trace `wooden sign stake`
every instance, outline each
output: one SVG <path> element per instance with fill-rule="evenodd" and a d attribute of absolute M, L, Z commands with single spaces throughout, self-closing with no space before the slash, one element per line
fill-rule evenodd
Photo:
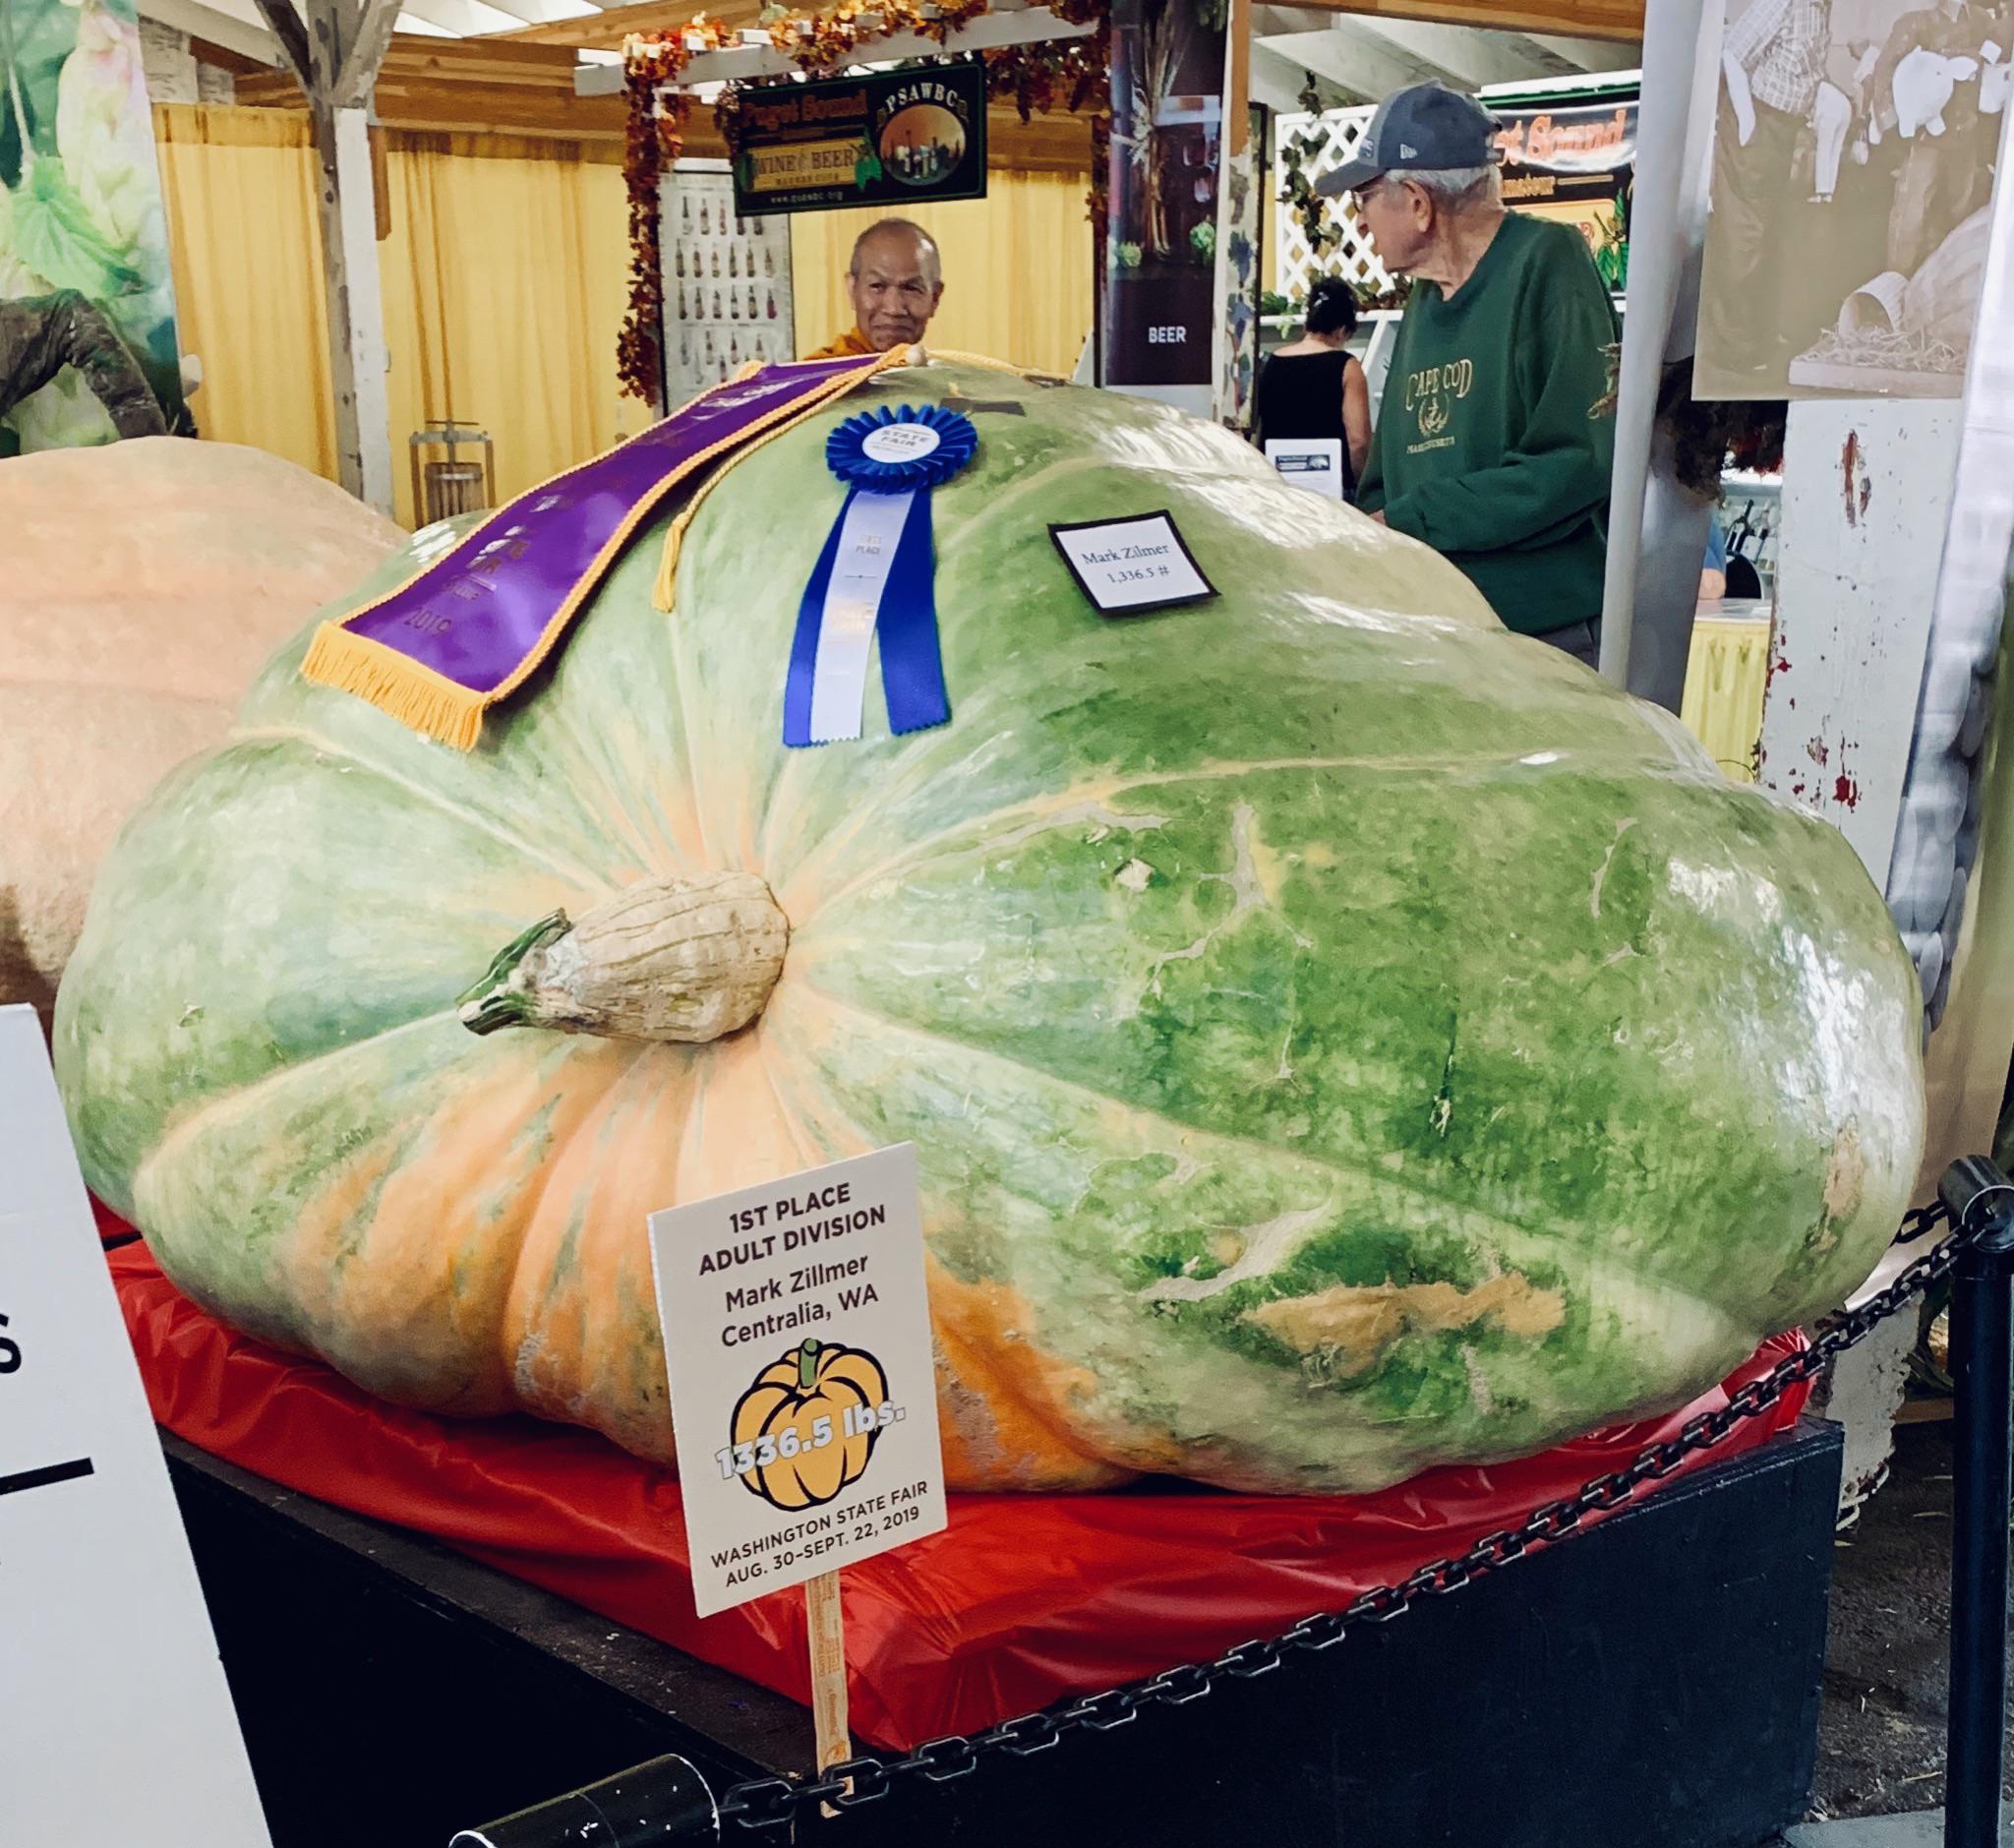
<path fill-rule="evenodd" d="M 947 1528 L 916 1145 L 902 1144 L 651 1215 L 647 1223 L 678 1447 L 687 1463 L 681 1484 L 695 1613 L 705 1617 L 797 1585 L 803 1591 L 817 1779 L 841 1807 L 866 1788 L 842 1768 L 852 1757 L 841 1572 Z M 844 1319 L 845 1341 L 790 1338 L 788 1348 L 766 1347 L 751 1387 L 744 1345 L 760 1327 L 733 1320 L 747 1302 L 785 1299 L 817 1277 L 789 1323 Z M 801 1246 L 849 1234 L 848 1265 L 792 1270 Z M 825 1286 L 872 1268 L 871 1281 L 844 1290 Z"/>
<path fill-rule="evenodd" d="M 814 1578 L 804 1584 L 811 1672 L 812 1705 L 814 1715 L 816 1770 L 821 1774 L 833 1764 L 853 1755 L 849 1729 L 844 1622 L 838 1571 Z M 825 1816 L 837 1814 L 829 1804 L 823 1806 Z"/>

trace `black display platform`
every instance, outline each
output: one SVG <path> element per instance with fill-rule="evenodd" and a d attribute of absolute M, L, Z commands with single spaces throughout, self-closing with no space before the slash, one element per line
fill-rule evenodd
<path fill-rule="evenodd" d="M 1813 1757 L 1840 1457 L 1838 1428 L 1809 1420 L 1761 1450 L 1692 1475 L 1583 1535 L 1271 1675 L 1020 1760 L 995 1759 L 957 1782 L 909 1789 L 838 1818 L 800 1818 L 795 1837 L 885 1847 L 1200 1847 L 1248 1842 L 1285 1848 L 1754 1848 L 1803 1816 Z M 809 1716 L 792 1702 L 410 1534 L 348 1515 L 255 1478 L 167 1438 L 170 1465 L 278 1848 L 444 1848 L 450 1834 L 670 1750 L 689 1757 L 714 1786 L 810 1763 Z M 729 1842 L 790 1841 L 731 1828 Z"/>

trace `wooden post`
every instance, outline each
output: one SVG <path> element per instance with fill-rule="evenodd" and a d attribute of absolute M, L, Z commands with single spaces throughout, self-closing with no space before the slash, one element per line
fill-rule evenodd
<path fill-rule="evenodd" d="M 835 1571 L 810 1580 L 804 1586 L 809 1643 L 817 1771 L 821 1772 L 852 1754 L 849 1725 L 844 1632 L 839 1574 Z"/>
<path fill-rule="evenodd" d="M 803 1588 L 807 1620 L 814 1728 L 815 1772 L 821 1776 L 828 1768 L 852 1756 L 849 1716 L 844 1622 L 839 1574 L 836 1570 L 806 1581 Z M 821 1814 L 830 1818 L 840 1813 L 829 1803 L 821 1805 Z"/>
<path fill-rule="evenodd" d="M 1263 209 L 1263 190 L 1270 178 L 1265 161 L 1265 133 L 1255 136 L 1250 91 L 1253 21 L 1250 0 L 1231 0 L 1227 8 L 1214 266 L 1219 311 L 1213 340 L 1214 382 L 1212 415 L 1216 422 L 1241 431 L 1247 428 L 1258 361 Z"/>
<path fill-rule="evenodd" d="M 345 489 L 388 515 L 393 504 L 384 332 L 369 118 L 376 78 L 389 43 L 399 0 L 304 0 L 306 22 L 290 0 L 257 0 L 304 91 L 312 119 L 321 173 L 319 197 L 339 475 Z"/>

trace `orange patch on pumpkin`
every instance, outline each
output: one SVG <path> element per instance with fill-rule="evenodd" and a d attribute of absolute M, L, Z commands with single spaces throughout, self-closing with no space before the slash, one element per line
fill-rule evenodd
<path fill-rule="evenodd" d="M 621 1074 L 546 1162 L 544 1186 L 523 1232 L 499 1341 L 499 1354 L 525 1407 L 543 1416 L 593 1426 L 633 1451 L 668 1462 L 672 1458 L 670 1421 L 646 1232 L 647 1216 L 679 1199 L 676 1171 L 680 1127 L 694 1095 L 695 1065 L 689 1048 L 606 1043 L 608 1051 L 622 1062 Z"/>
<path fill-rule="evenodd" d="M 967 1282 L 957 1279 L 932 1255 L 926 1258 L 928 1286 L 940 1365 L 939 1407 L 947 1481 L 951 1487 L 1063 1491 L 1098 1488 L 1126 1480 L 1127 1473 L 1088 1454 L 1058 1433 L 1059 1404 L 1096 1384 L 1086 1370 L 1043 1353 L 1026 1336 L 1035 1319 L 1034 1307 L 1012 1286 L 992 1282 Z"/>
<path fill-rule="evenodd" d="M 287 1252 L 292 1290 L 318 1324 L 320 1341 L 341 1367 L 385 1396 L 457 1414 L 484 1415 L 513 1408 L 514 1396 L 497 1344 L 525 1219 L 540 1192 L 542 1150 L 570 1136 L 624 1063 L 622 1048 L 586 1043 L 556 1072 L 549 1049 L 528 1041 L 497 1047 L 465 1085 L 444 1097 L 416 1135 L 402 1125 L 352 1162 L 303 1211 Z M 509 1129 L 531 1122 L 551 1100 L 545 1135 L 537 1146 L 514 1147 Z M 346 1341 L 344 1331 L 370 1331 L 368 1352 Z"/>

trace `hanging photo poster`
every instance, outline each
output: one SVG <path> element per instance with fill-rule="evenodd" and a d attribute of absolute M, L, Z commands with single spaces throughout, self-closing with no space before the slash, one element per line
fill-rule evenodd
<path fill-rule="evenodd" d="M 183 414 L 169 258 L 151 120 L 133 0 L 0 0 L 0 455 L 110 442 L 120 435 L 180 426 Z"/>
<path fill-rule="evenodd" d="M 1723 49 L 1694 390 L 1702 398 L 1770 398 L 1850 395 L 1956 396 L 1961 392 L 1987 244 L 1987 216 L 2014 61 L 2014 4 L 1954 0 L 1730 0 Z"/>
<path fill-rule="evenodd" d="M 661 183 L 660 250 L 662 267 L 664 404 L 674 409 L 736 375 L 747 364 L 769 365 L 796 357 L 789 219 L 779 214 L 742 214 L 736 209 L 728 161 L 692 156 L 679 160 Z"/>
<path fill-rule="evenodd" d="M 800 84 L 751 86 L 740 91 L 735 112 L 734 205 L 742 217 L 878 205 L 898 211 L 920 203 L 980 199 L 986 192 L 986 78 L 977 57 L 950 63 Z"/>
<path fill-rule="evenodd" d="M 1101 386 L 1162 398 L 1203 416 L 1211 412 L 1223 304 L 1217 286 L 1218 199 L 1225 153 L 1229 13 L 1201 0 L 1114 0 L 1110 15 L 1112 118 L 1109 145 L 1109 204 L 1102 288 Z"/>

